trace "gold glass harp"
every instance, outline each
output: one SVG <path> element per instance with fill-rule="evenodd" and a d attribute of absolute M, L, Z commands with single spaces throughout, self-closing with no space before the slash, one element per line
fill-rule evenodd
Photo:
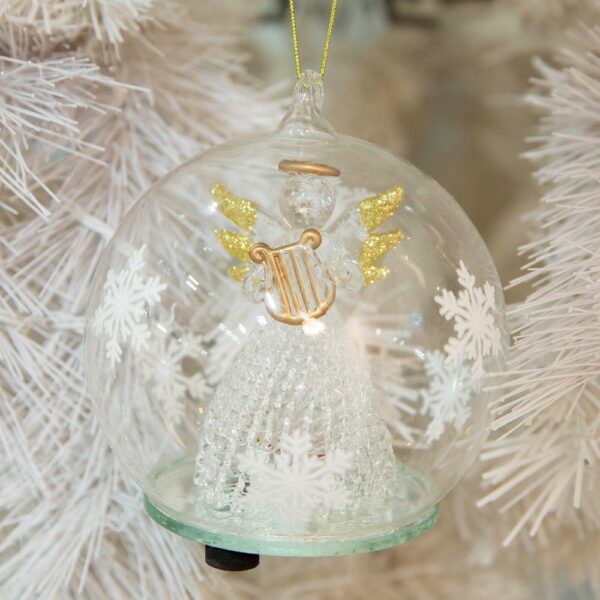
<path fill-rule="evenodd" d="M 298 242 L 274 248 L 264 243 L 256 243 L 248 253 L 253 262 L 264 265 L 268 281 L 272 275 L 273 286 L 267 293 L 266 304 L 267 311 L 275 320 L 292 325 L 301 325 L 310 319 L 316 319 L 324 315 L 334 302 L 336 291 L 335 284 L 331 276 L 326 273 L 314 251 L 321 245 L 321 235 L 316 229 L 307 229 L 302 233 Z"/>

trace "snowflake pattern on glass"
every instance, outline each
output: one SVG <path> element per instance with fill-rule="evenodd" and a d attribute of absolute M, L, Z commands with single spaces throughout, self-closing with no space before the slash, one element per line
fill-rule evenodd
<path fill-rule="evenodd" d="M 96 310 L 93 320 L 93 329 L 96 335 L 106 335 L 106 356 L 113 368 L 122 360 L 122 344 L 128 340 L 135 351 L 146 350 L 150 333 L 147 323 L 141 321 L 146 309 L 159 302 L 161 293 L 167 286 L 161 282 L 159 275 L 144 278 L 143 273 L 145 265 L 144 257 L 145 245 L 135 251 L 129 259 L 126 267 L 117 273 L 109 269 L 104 287 L 105 292 L 102 303 Z"/>
<path fill-rule="evenodd" d="M 184 403 L 186 394 L 196 399 L 206 399 L 211 391 L 202 372 L 198 370 L 191 374 L 187 374 L 184 369 L 183 361 L 188 358 L 196 362 L 202 360 L 206 354 L 201 336 L 192 333 L 183 335 L 179 338 L 171 334 L 166 334 L 154 336 L 150 352 L 145 353 L 142 357 L 142 365 L 144 376 L 148 382 L 152 384 L 152 391 L 160 400 L 161 409 L 166 419 L 169 423 L 177 425 L 181 423 L 185 409 Z"/>
<path fill-rule="evenodd" d="M 440 306 L 439 312 L 448 321 L 453 320 L 456 335 L 448 340 L 444 348 L 447 355 L 447 360 L 457 365 L 462 361 L 464 357 L 472 361 L 472 372 L 475 377 L 481 377 L 485 374 L 483 366 L 483 359 L 488 356 L 497 356 L 501 349 L 501 334 L 496 322 L 494 314 L 496 310 L 494 288 L 489 282 L 485 282 L 482 288 L 475 286 L 475 276 L 470 273 L 461 260 L 457 272 L 459 284 L 464 288 L 456 294 L 444 288 L 441 295 L 435 296 L 435 300 Z"/>
<path fill-rule="evenodd" d="M 239 469 L 248 479 L 247 490 L 242 499 L 243 508 L 250 511 L 272 516 L 286 524 L 297 527 L 305 527 L 310 520 L 316 508 L 331 510 L 341 509 L 348 505 L 351 497 L 350 493 L 344 486 L 340 479 L 352 466 L 349 454 L 339 450 L 328 451 L 322 455 L 311 454 L 312 445 L 309 434 L 296 432 L 290 435 L 283 435 L 281 439 L 280 451 L 274 454 L 262 451 L 250 450 L 239 458 Z"/>
<path fill-rule="evenodd" d="M 425 358 L 425 370 L 429 378 L 429 385 L 427 389 L 421 391 L 420 395 L 422 401 L 421 414 L 430 416 L 431 420 L 424 434 L 425 441 L 429 444 L 439 439 L 444 432 L 447 425 L 452 424 L 457 431 L 464 425 L 471 414 L 470 399 L 480 391 L 480 383 L 478 379 L 474 378 L 469 367 L 464 365 L 462 360 L 457 364 L 447 362 L 445 355 L 441 351 L 427 352 Z"/>

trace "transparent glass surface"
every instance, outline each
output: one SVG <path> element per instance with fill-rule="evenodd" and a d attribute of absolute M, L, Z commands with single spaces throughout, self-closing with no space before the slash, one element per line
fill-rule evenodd
<path fill-rule="evenodd" d="M 235 139 L 189 161 L 153 186 L 129 212 L 102 256 L 91 295 L 86 334 L 87 379 L 103 431 L 123 467 L 143 488 L 149 513 L 160 523 L 184 536 L 233 549 L 280 554 L 323 555 L 376 549 L 411 539 L 435 523 L 438 503 L 472 463 L 487 433 L 490 378 L 502 370 L 507 342 L 503 298 L 495 267 L 479 235 L 450 195 L 413 166 L 364 141 L 336 134 L 321 115 L 322 87 L 317 75 L 308 72 L 297 86 L 293 106 L 276 132 Z"/>

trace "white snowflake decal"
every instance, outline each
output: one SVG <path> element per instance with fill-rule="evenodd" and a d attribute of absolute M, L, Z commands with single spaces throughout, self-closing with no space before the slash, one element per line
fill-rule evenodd
<path fill-rule="evenodd" d="M 162 410 L 167 420 L 175 425 L 180 423 L 184 413 L 184 400 L 187 393 L 195 399 L 204 399 L 212 392 L 202 373 L 197 371 L 189 376 L 184 370 L 183 361 L 188 358 L 198 361 L 204 358 L 206 354 L 203 344 L 202 337 L 194 334 L 187 334 L 178 339 L 172 335 L 156 336 L 150 351 L 145 353 L 142 359 L 143 370 L 145 377 L 152 385 L 153 393 L 159 398 Z"/>
<path fill-rule="evenodd" d="M 470 398 L 480 391 L 480 384 L 478 379 L 473 377 L 470 369 L 460 361 L 457 365 L 448 362 L 441 351 L 426 352 L 425 361 L 425 369 L 429 378 L 429 387 L 420 394 L 422 402 L 421 414 L 430 416 L 431 420 L 424 435 L 427 444 L 436 441 L 444 432 L 447 424 L 453 424 L 457 431 L 464 425 L 471 414 L 471 409 L 469 404 Z"/>
<path fill-rule="evenodd" d="M 305 526 L 316 508 L 328 510 L 344 508 L 351 500 L 350 493 L 338 479 L 351 467 L 350 455 L 340 450 L 329 451 L 323 456 L 317 456 L 310 453 L 312 447 L 310 435 L 296 431 L 291 435 L 283 435 L 280 444 L 280 451 L 274 455 L 254 450 L 250 450 L 240 458 L 240 471 L 248 476 L 248 487 L 242 503 L 245 508 L 274 516 L 282 522 L 297 526 Z"/>
<path fill-rule="evenodd" d="M 490 282 L 485 282 L 483 288 L 475 287 L 475 278 L 461 261 L 457 270 L 458 282 L 464 288 L 457 294 L 443 288 L 441 295 L 435 297 L 435 301 L 440 305 L 440 314 L 447 320 L 454 320 L 454 329 L 456 336 L 450 338 L 444 348 L 447 355 L 447 360 L 458 365 L 464 356 L 473 362 L 472 369 L 474 376 L 479 377 L 484 375 L 483 358 L 490 355 L 497 356 L 501 349 L 501 334 L 496 324 L 494 313 L 496 308 L 494 289 Z"/>
<path fill-rule="evenodd" d="M 113 270 L 109 270 L 104 287 L 105 292 L 102 304 L 97 309 L 94 315 L 93 328 L 97 335 L 103 334 L 107 337 L 106 346 L 106 356 L 113 367 L 121 361 L 122 349 L 121 344 L 129 340 L 133 349 L 138 351 L 146 348 L 150 333 L 147 323 L 141 321 L 147 306 L 152 306 L 160 300 L 160 294 L 167 286 L 160 281 L 160 276 L 143 277 L 145 245 L 133 253 L 124 269 L 115 274 Z"/>

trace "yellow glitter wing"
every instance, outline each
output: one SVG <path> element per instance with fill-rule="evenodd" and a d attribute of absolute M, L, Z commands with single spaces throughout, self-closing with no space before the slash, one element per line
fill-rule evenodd
<path fill-rule="evenodd" d="M 238 233 L 223 229 L 215 230 L 215 234 L 224 249 L 233 257 L 243 262 L 249 262 L 249 252 L 254 242 L 247 234 Z"/>
<path fill-rule="evenodd" d="M 396 186 L 378 195 L 362 200 L 359 204 L 359 211 L 360 219 L 367 232 L 371 232 L 381 225 L 393 215 L 401 204 L 403 197 L 403 190 L 400 186 Z"/>
<path fill-rule="evenodd" d="M 220 212 L 241 229 L 248 232 L 254 227 L 257 217 L 257 205 L 253 202 L 235 195 L 220 183 L 216 183 L 211 190 L 212 195 Z M 250 268 L 250 261 L 248 253 L 254 242 L 250 235 L 222 229 L 214 231 L 216 236 L 224 249 L 233 257 L 240 261 L 240 265 L 230 266 L 227 272 L 230 277 L 239 282 L 243 281 Z"/>
<path fill-rule="evenodd" d="M 237 266 L 236 265 L 229 267 L 227 273 L 231 278 L 240 283 L 244 280 L 250 268 L 250 265 L 241 265 Z"/>
<path fill-rule="evenodd" d="M 257 217 L 257 205 L 251 201 L 240 197 L 230 192 L 222 183 L 216 183 L 212 189 L 212 195 L 216 202 L 218 208 L 221 213 L 235 224 L 242 230 L 249 231 L 254 227 Z"/>
<path fill-rule="evenodd" d="M 251 237 L 246 234 L 233 232 L 225 229 L 215 230 L 215 234 L 222 246 L 230 255 L 240 261 L 243 264 L 231 266 L 227 271 L 230 276 L 237 281 L 241 283 L 249 269 L 249 251 L 254 243 Z"/>
<path fill-rule="evenodd" d="M 390 271 L 388 267 L 377 265 L 376 262 L 397 246 L 403 237 L 403 233 L 399 230 L 382 233 L 370 233 L 375 229 L 387 221 L 396 211 L 403 201 L 403 189 L 398 185 L 380 194 L 366 199 L 360 202 L 358 209 L 361 222 L 369 234 L 361 249 L 358 260 L 359 265 L 363 273 L 365 286 L 386 278 Z"/>
<path fill-rule="evenodd" d="M 370 234 L 364 244 L 359 255 L 358 263 L 363 273 L 365 285 L 369 285 L 377 281 L 385 278 L 389 273 L 389 268 L 385 266 L 379 266 L 375 262 L 395 248 L 402 239 L 403 235 L 399 229 L 394 231 L 377 234 Z"/>

